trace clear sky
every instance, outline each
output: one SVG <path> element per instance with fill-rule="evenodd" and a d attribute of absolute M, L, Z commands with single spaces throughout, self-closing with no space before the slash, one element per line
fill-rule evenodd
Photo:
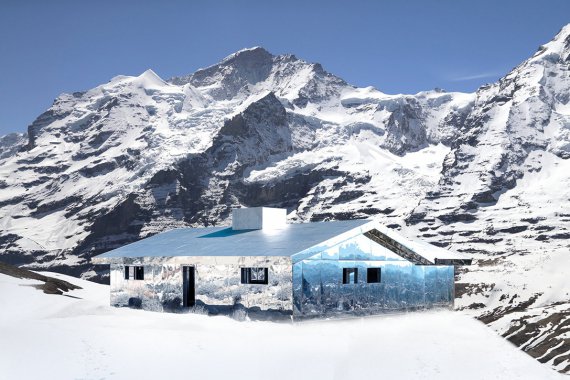
<path fill-rule="evenodd" d="M 22 132 L 42 112 L 47 109 L 58 94 L 89 89 L 119 74 L 138 75 L 150 67 L 165 79 L 175 75 L 184 75 L 217 62 L 229 54 L 245 47 L 262 46 L 274 54 L 291 53 L 305 60 L 321 63 L 325 69 L 358 86 L 373 86 L 386 93 L 413 93 L 438 87 L 451 91 L 473 91 L 482 84 L 494 81 L 535 52 L 540 45 L 549 41 L 570 19 L 570 0 L 476 0 L 417 0 L 411 1 L 313 0 L 170 1 L 44 0 L 0 0 L 0 135 L 15 131 Z"/>

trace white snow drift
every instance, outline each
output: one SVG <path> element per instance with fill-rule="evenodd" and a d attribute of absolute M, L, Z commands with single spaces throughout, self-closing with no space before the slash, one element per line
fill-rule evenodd
<path fill-rule="evenodd" d="M 108 305 L 108 287 L 67 276 L 43 272 L 83 287 L 62 296 L 45 294 L 31 287 L 37 281 L 17 279 L 0 274 L 0 377 L 7 379 L 114 379 L 141 378 L 322 379 L 357 378 L 424 379 L 558 379 L 563 377 L 532 359 L 479 322 L 458 312 L 436 311 L 337 321 L 314 321 L 295 324 L 266 322 L 240 322 L 224 317 L 211 317 L 194 314 L 172 314 L 113 308 Z"/>

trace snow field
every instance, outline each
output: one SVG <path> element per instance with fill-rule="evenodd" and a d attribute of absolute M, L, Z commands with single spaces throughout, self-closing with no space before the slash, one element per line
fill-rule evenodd
<path fill-rule="evenodd" d="M 108 287 L 58 274 L 44 273 L 80 285 L 83 289 L 70 292 L 69 297 L 45 294 L 29 286 L 37 282 L 0 275 L 0 357 L 1 379 L 89 379 L 172 378 L 293 379 L 387 378 L 392 379 L 558 379 L 562 376 L 523 353 L 481 323 L 463 314 L 445 310 L 366 318 L 329 321 L 307 321 L 300 323 L 240 322 L 224 317 L 209 317 L 204 315 L 155 313 L 128 309 L 119 309 L 108 306 Z"/>

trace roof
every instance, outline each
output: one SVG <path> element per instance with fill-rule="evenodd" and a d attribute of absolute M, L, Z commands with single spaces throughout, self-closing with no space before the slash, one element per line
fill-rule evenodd
<path fill-rule="evenodd" d="M 442 248 L 421 240 L 407 237 L 395 230 L 386 227 L 378 223 L 374 223 L 374 226 L 370 228 L 370 232 L 375 231 L 388 237 L 399 243 L 398 245 L 404 248 L 409 253 L 402 256 L 413 262 L 420 264 L 463 265 L 471 265 L 471 258 L 457 252 Z M 410 254 L 421 256 L 423 260 L 407 256 Z M 400 255 L 405 252 L 397 252 L 393 249 L 398 247 L 387 247 Z M 380 243 L 377 239 L 373 239 L 375 242 Z"/>
<path fill-rule="evenodd" d="M 318 222 L 295 224 L 287 224 L 284 228 L 268 230 L 233 230 L 229 227 L 189 228 L 174 229 L 121 247 L 96 256 L 97 261 L 104 261 L 104 259 L 130 257 L 161 257 L 184 256 L 272 256 L 289 257 L 299 252 L 370 222 L 370 220 L 351 220 L 349 221 Z"/>
<path fill-rule="evenodd" d="M 200 256 L 246 256 L 293 257 L 294 261 L 302 260 L 327 246 L 336 244 L 354 236 L 362 234 L 415 264 L 426 265 L 468 265 L 472 262 L 470 258 L 416 239 L 411 239 L 394 230 L 387 228 L 373 220 L 352 220 L 348 221 L 320 222 L 294 224 L 288 224 L 279 229 L 234 230 L 230 227 L 184 228 L 167 231 L 94 257 L 96 263 L 105 263 L 113 259 L 151 257 Z"/>

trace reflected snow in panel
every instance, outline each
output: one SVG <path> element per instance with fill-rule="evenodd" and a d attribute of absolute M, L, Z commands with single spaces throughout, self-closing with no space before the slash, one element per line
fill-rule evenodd
<path fill-rule="evenodd" d="M 287 316 L 292 314 L 292 271 L 290 259 L 277 257 L 225 257 L 222 261 L 211 257 L 177 257 L 168 258 L 125 259 L 125 264 L 111 264 L 111 305 L 120 306 L 140 307 L 146 310 L 183 312 L 183 289 L 182 266 L 191 266 L 195 268 L 195 294 L 196 306 L 211 314 L 229 314 L 237 310 L 273 312 Z M 269 284 L 241 284 L 241 267 L 268 267 Z M 144 280 L 125 280 L 124 275 L 125 265 L 140 265 L 144 265 Z"/>
<path fill-rule="evenodd" d="M 454 300 L 454 266 L 425 266 L 413 264 L 362 235 L 346 238 L 331 247 L 314 247 L 298 256 L 300 260 L 296 263 L 296 255 L 293 256 L 293 289 L 294 317 L 326 317 L 341 313 L 350 312 L 363 315 L 402 310 L 413 310 L 437 306 L 452 307 Z M 356 283 L 343 283 L 343 268 L 356 268 Z M 380 283 L 367 283 L 367 268 L 380 268 Z"/>

